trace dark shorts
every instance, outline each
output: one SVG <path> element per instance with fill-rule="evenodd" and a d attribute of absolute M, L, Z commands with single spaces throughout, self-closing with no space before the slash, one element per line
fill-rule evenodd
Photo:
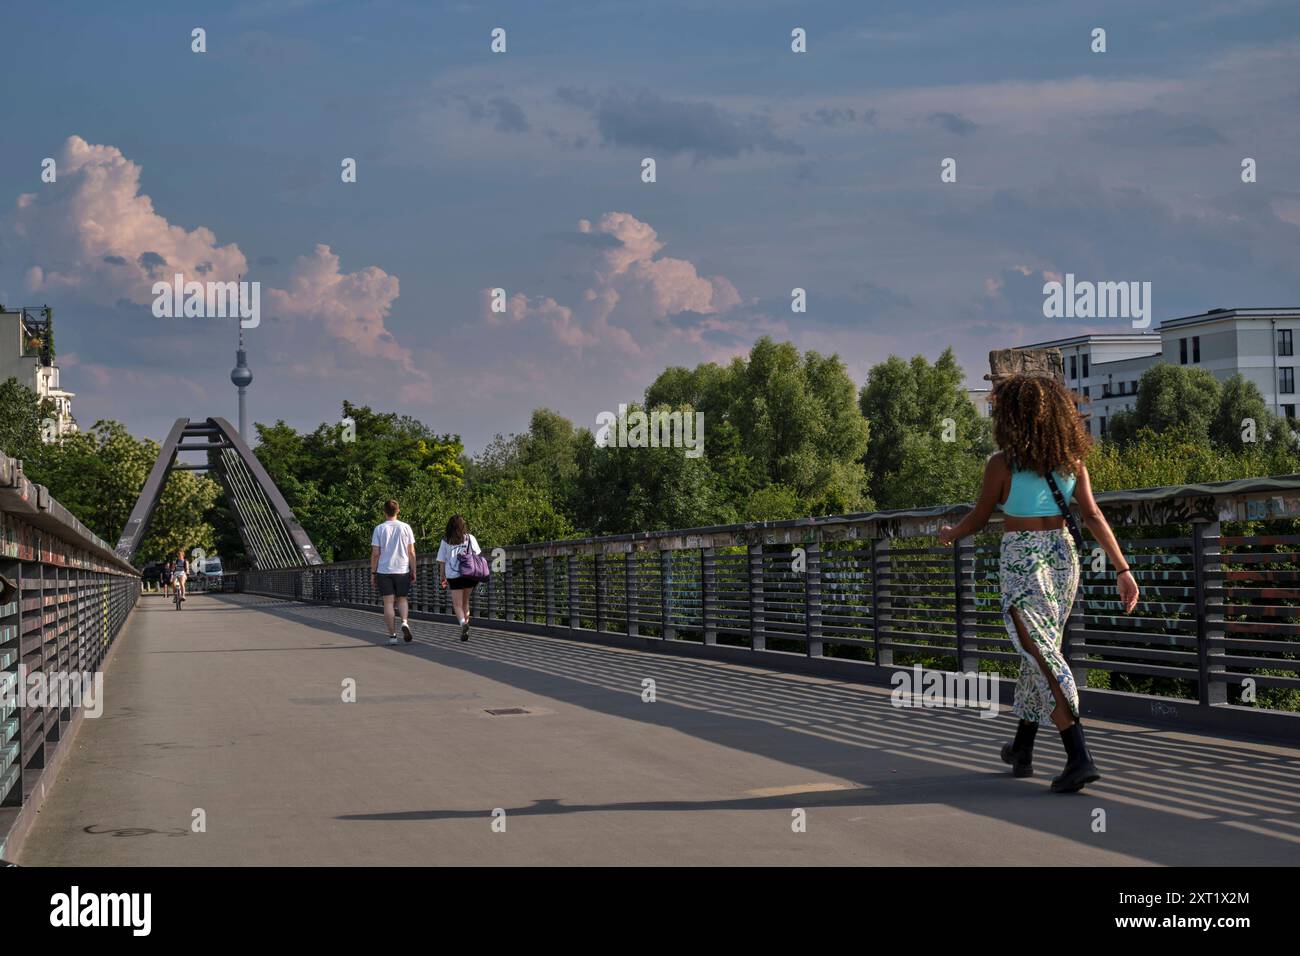
<path fill-rule="evenodd" d="M 402 574 L 377 574 L 377 582 L 380 596 L 388 596 L 405 597 L 409 594 L 410 580 L 410 573 Z"/>
<path fill-rule="evenodd" d="M 450 590 L 461 590 L 472 589 L 478 583 L 476 580 L 460 577 L 448 578 L 448 586 Z"/>

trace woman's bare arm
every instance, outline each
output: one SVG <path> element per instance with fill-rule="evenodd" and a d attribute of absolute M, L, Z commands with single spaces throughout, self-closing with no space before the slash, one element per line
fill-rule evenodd
<path fill-rule="evenodd" d="M 947 544 L 980 531 L 985 527 L 1000 499 L 1009 472 L 1002 455 L 998 453 L 991 456 L 986 464 L 981 491 L 973 509 L 955 527 L 945 526 L 940 529 L 939 536 L 941 543 Z"/>

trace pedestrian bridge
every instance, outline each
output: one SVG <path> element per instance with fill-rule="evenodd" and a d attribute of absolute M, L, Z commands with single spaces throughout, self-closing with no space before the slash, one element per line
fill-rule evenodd
<path fill-rule="evenodd" d="M 412 597 L 414 642 L 389 647 L 365 562 L 267 561 L 237 578 L 238 593 L 196 593 L 180 612 L 159 594 L 142 594 L 136 569 L 0 454 L 0 574 L 10 583 L 0 594 L 0 690 L 25 689 L 27 680 L 102 673 L 105 693 L 98 701 L 0 696 L 0 859 L 27 864 L 367 864 L 564 863 L 851 864 L 1292 864 L 1300 855 L 1300 623 L 1299 475 L 1097 496 L 1133 565 L 1144 598 L 1132 616 L 1115 610 L 1112 574 L 1088 560 L 1064 643 L 1103 780 L 1072 796 L 1046 790 L 1064 757 L 1054 733 L 1040 733 L 1033 779 L 1013 780 L 997 757 L 1015 722 L 964 707 L 897 707 L 890 688 L 901 671 L 1014 674 L 1018 663 L 997 608 L 997 532 L 938 547 L 934 533 L 966 506 L 652 533 L 492 548 L 493 579 L 475 591 L 473 638 L 460 642 L 428 554 L 421 557 Z M 279 495 L 255 474 L 247 516 L 281 512 Z M 228 469 L 248 456 L 218 421 Z M 171 466 L 189 425 L 179 423 L 157 476 Z M 129 539 L 144 535 L 152 489 Z"/>
<path fill-rule="evenodd" d="M 1092 721 L 1089 740 L 1105 778 L 1077 796 L 1052 795 L 1045 784 L 1064 762 L 1058 742 L 1041 735 L 1034 779 L 1013 780 L 996 756 L 1013 719 L 982 719 L 971 709 L 896 709 L 886 688 L 723 661 L 482 627 L 461 644 L 457 628 L 437 621 L 414 621 L 415 642 L 390 647 L 377 613 L 246 594 L 195 595 L 178 614 L 164 596 L 143 595 L 114 650 L 103 717 L 87 721 L 16 861 L 22 865 L 471 864 L 1293 864 L 1300 852 L 1300 752 L 1289 746 L 1105 720 Z M 654 680 L 655 702 L 644 700 L 645 680 Z M 193 829 L 198 810 L 206 830 Z"/>

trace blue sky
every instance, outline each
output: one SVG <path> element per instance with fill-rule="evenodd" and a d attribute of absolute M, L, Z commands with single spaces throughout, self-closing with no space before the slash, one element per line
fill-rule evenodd
<path fill-rule="evenodd" d="M 472 3 L 248 0 L 232 3 L 6 3 L 0 18 L 8 54 L 0 102 L 0 302 L 54 305 L 62 373 L 82 425 L 110 417 L 157 438 L 177 415 L 233 414 L 233 322 L 153 318 L 146 253 L 220 279 L 237 270 L 263 283 L 263 325 L 249 333 L 252 416 L 307 427 L 336 418 L 343 398 L 412 414 L 478 449 L 495 433 L 522 430 L 533 407 L 552 406 L 582 425 L 640 394 L 665 365 L 728 360 L 763 334 L 842 357 L 857 381 L 890 353 L 935 355 L 950 344 L 977 381 L 988 350 L 1128 323 L 1042 318 L 1042 282 L 1068 272 L 1093 281 L 1151 281 L 1156 321 L 1214 307 L 1300 305 L 1300 7 L 1286 2 L 927 3 L 607 2 Z M 487 311 L 491 288 L 507 290 L 508 313 Z M 807 288 L 808 313 L 790 313 L 791 288 Z M 808 30 L 808 53 L 790 52 L 792 28 Z M 1242 157 L 1258 161 L 1258 183 L 1241 183 Z M 40 182 L 43 158 L 59 160 L 58 182 Z M 942 158 L 957 159 L 957 183 L 940 183 Z M 340 182 L 342 158 L 358 160 L 358 182 Z M 489 52 L 492 28 L 507 30 L 507 53 Z M 206 29 L 208 53 L 190 52 L 192 28 Z M 1107 53 L 1089 51 L 1092 28 L 1107 30 Z M 656 158 L 658 182 L 640 182 L 644 156 Z"/>

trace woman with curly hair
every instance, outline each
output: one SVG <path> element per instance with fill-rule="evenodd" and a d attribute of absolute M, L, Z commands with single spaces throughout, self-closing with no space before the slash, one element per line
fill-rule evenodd
<path fill-rule="evenodd" d="M 1059 731 L 1068 757 L 1064 771 L 1051 782 L 1054 792 L 1075 792 L 1101 777 L 1088 751 L 1080 721 L 1078 689 L 1062 650 L 1063 631 L 1080 581 L 1080 557 L 1063 512 L 1072 496 L 1087 527 L 1117 569 L 1117 590 L 1121 606 L 1130 613 L 1138 602 L 1139 590 L 1116 538 L 1094 500 L 1085 461 L 1092 443 L 1069 391 L 1055 378 L 1012 376 L 998 384 L 993 391 L 994 438 L 1000 450 L 987 462 L 980 496 L 972 511 L 955 527 L 942 527 L 938 538 L 946 544 L 981 531 L 999 505 L 1004 513 L 999 570 L 1003 614 L 1008 636 L 1023 658 L 1012 710 L 1020 719 L 1014 740 L 1002 748 L 1002 758 L 1018 778 L 1032 775 L 1032 748 L 1039 724 L 1049 719 Z"/>

